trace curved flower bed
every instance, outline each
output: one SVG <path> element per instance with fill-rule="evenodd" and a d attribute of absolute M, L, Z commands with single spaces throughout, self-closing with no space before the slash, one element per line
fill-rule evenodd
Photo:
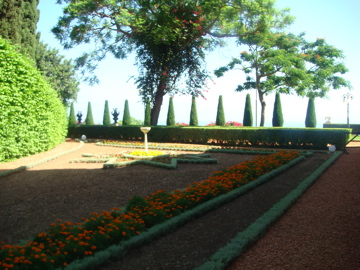
<path fill-rule="evenodd" d="M 81 223 L 74 223 L 58 221 L 50 225 L 49 230 L 36 236 L 33 240 L 23 245 L 0 245 L 0 268 L 5 269 L 53 269 L 65 266 L 72 261 L 89 256 L 98 251 L 103 250 L 115 243 L 121 242 L 145 231 L 149 228 L 215 197 L 228 192 L 238 187 L 255 180 L 260 176 L 291 161 L 300 155 L 295 151 L 281 151 L 267 156 L 258 156 L 253 159 L 214 173 L 206 180 L 194 183 L 183 190 L 177 190 L 171 193 L 159 191 L 144 198 L 136 196 L 129 201 L 125 211 L 116 208 L 109 212 L 105 211 L 101 214 L 93 213 Z"/>

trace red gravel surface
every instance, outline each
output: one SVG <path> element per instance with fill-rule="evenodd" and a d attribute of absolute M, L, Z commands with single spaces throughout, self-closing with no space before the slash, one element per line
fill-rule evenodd
<path fill-rule="evenodd" d="M 244 269 L 248 270 L 267 269 L 310 269 L 323 270 L 327 269 L 340 270 L 360 269 L 360 143 L 352 143 L 353 147 L 347 148 L 349 154 L 343 154 L 317 181 L 298 201 L 286 214 L 281 217 L 265 236 L 231 265 L 227 270 L 237 270 Z"/>

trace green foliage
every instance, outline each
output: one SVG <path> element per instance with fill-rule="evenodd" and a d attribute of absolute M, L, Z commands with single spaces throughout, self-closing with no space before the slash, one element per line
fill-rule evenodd
<path fill-rule="evenodd" d="M 38 21 L 39 17 L 39 11 L 37 10 L 38 0 L 2 0 L 0 3 L 0 35 L 2 38 L 11 40 L 12 44 L 16 44 L 20 46 L 20 52 L 27 56 L 32 60 L 35 60 L 35 52 L 37 44 L 36 25 Z"/>
<path fill-rule="evenodd" d="M 91 75 L 96 67 L 96 62 L 105 58 L 105 54 L 109 52 L 119 59 L 124 59 L 129 52 L 135 51 L 137 55 L 136 62 L 139 68 L 139 75 L 136 81 L 137 87 L 141 92 L 144 102 L 149 97 L 152 103 L 151 125 L 157 125 L 160 110 L 164 95 L 169 94 L 185 93 L 195 96 L 200 96 L 209 76 L 204 68 L 205 52 L 223 43 L 219 39 L 227 37 L 245 36 L 258 30 L 266 29 L 269 16 L 275 13 L 274 0 L 231 1 L 220 0 L 198 1 L 185 0 L 127 1 L 96 1 L 80 0 L 76 1 L 60 0 L 59 4 L 65 2 L 64 14 L 52 31 L 66 49 L 84 43 L 92 43 L 98 45 L 93 52 L 86 52 L 76 60 L 78 66 L 84 68 L 84 72 L 89 71 Z M 86 78 L 91 83 L 97 82 L 97 78 L 91 77 Z M 179 88 L 179 82 L 185 82 L 183 87 Z"/>
<path fill-rule="evenodd" d="M 77 125 L 76 124 L 76 118 L 75 114 L 74 103 L 71 103 L 70 110 L 69 121 L 68 125 L 71 126 Z"/>
<path fill-rule="evenodd" d="M 174 110 L 173 99 L 171 96 L 169 100 L 169 105 L 167 117 L 167 126 L 175 126 L 176 122 L 175 121 L 175 115 Z"/>
<path fill-rule="evenodd" d="M 67 132 L 68 120 L 65 109 L 58 98 L 56 93 L 44 80 L 41 75 L 32 65 L 29 61 L 19 54 L 17 50 L 6 41 L 0 38 L 0 139 L 0 162 L 18 158 L 40 152 L 49 150 L 58 144 L 63 142 Z"/>
<path fill-rule="evenodd" d="M 250 94 L 247 94 L 246 96 L 246 100 L 244 112 L 243 122 L 243 126 L 253 126 L 253 121 L 252 110 Z"/>
<path fill-rule="evenodd" d="M 225 126 L 225 116 L 224 112 L 223 103 L 222 95 L 219 96 L 217 111 L 216 121 L 216 125 L 221 126 Z"/>
<path fill-rule="evenodd" d="M 87 115 L 85 121 L 86 125 L 94 125 L 94 123 L 91 104 L 89 101 L 88 103 Z"/>
<path fill-rule="evenodd" d="M 192 100 L 192 102 L 190 116 L 190 120 L 189 125 L 192 126 L 198 126 L 198 120 L 196 104 L 196 99 L 193 95 Z"/>
<path fill-rule="evenodd" d="M 315 128 L 317 123 L 316 117 L 315 104 L 314 98 L 309 98 L 305 122 L 305 127 L 311 128 Z"/>
<path fill-rule="evenodd" d="M 151 124 L 151 111 L 150 100 L 148 99 L 147 98 L 145 110 L 144 125 L 148 126 L 149 125 Z"/>
<path fill-rule="evenodd" d="M 128 100 L 125 100 L 124 111 L 123 116 L 122 125 L 130 125 L 132 124 L 131 119 L 129 107 L 128 102 Z"/>
<path fill-rule="evenodd" d="M 106 100 L 105 103 L 103 118 L 103 125 L 111 125 L 110 113 L 109 109 L 108 100 Z"/>
<path fill-rule="evenodd" d="M 238 86 L 236 91 L 241 91 L 255 89 L 258 93 L 261 106 L 261 117 L 260 126 L 263 126 L 265 121 L 265 95 L 275 91 L 280 93 L 291 94 L 296 94 L 300 96 L 315 97 L 325 97 L 327 92 L 332 88 L 337 90 L 341 87 L 349 87 L 351 84 L 338 75 L 348 72 L 346 68 L 340 61 L 344 58 L 342 51 L 328 44 L 322 39 L 318 39 L 314 42 L 309 42 L 305 40 L 304 33 L 297 35 L 290 33 L 279 32 L 274 28 L 272 31 L 260 33 L 260 32 L 240 38 L 239 43 L 247 45 L 249 50 L 240 53 L 240 57 L 232 60 L 227 66 L 216 69 L 215 74 L 219 77 L 229 70 L 238 68 L 249 75 L 246 78 L 246 82 Z"/>
<path fill-rule="evenodd" d="M 283 117 L 281 102 L 280 95 L 279 93 L 276 93 L 275 101 L 274 106 L 272 122 L 273 127 L 282 127 L 284 122 Z"/>
<path fill-rule="evenodd" d="M 142 120 L 134 118 L 135 117 L 130 117 L 131 123 L 130 125 L 137 126 L 144 125 L 144 122 Z M 118 122 L 120 125 L 123 125 L 123 121 L 122 120 Z"/>
<path fill-rule="evenodd" d="M 39 42 L 36 49 L 36 66 L 41 72 L 43 76 L 56 91 L 57 91 L 60 98 L 65 106 L 69 106 L 69 100 L 76 100 L 77 94 L 79 91 L 79 82 L 76 76 L 75 68 L 71 60 L 67 60 L 63 55 L 60 55 L 58 50 L 54 49 L 48 48 L 46 44 Z"/>

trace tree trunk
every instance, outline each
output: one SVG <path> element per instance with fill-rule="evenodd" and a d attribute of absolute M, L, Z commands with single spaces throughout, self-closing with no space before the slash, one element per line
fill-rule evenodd
<path fill-rule="evenodd" d="M 163 81 L 160 81 L 157 92 L 156 93 L 153 106 L 151 110 L 151 125 L 153 126 L 157 126 L 161 108 L 163 100 L 163 96 L 165 95 L 165 87 L 166 87 Z"/>
<path fill-rule="evenodd" d="M 264 94 L 259 90 L 258 92 L 259 94 L 259 98 L 261 105 L 261 112 L 260 127 L 263 127 L 265 122 L 265 113 L 266 103 L 264 98 Z"/>

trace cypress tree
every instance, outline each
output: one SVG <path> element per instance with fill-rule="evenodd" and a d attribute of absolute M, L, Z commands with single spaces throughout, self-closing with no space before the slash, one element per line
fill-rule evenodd
<path fill-rule="evenodd" d="M 307 110 L 305 122 L 305 127 L 314 128 L 316 127 L 316 116 L 315 105 L 314 98 L 309 98 Z"/>
<path fill-rule="evenodd" d="M 219 126 L 224 126 L 225 124 L 225 117 L 223 105 L 222 95 L 220 95 L 219 98 L 217 112 L 216 121 L 216 125 Z"/>
<path fill-rule="evenodd" d="M 174 111 L 173 98 L 171 97 L 170 96 L 169 103 L 167 118 L 167 126 L 175 126 L 175 115 Z"/>
<path fill-rule="evenodd" d="M 36 34 L 36 25 L 38 21 L 39 17 L 39 11 L 37 7 L 39 0 L 2 0 L 0 4 L 0 34 L 3 38 L 11 40 L 12 43 L 20 46 L 20 52 L 26 55 L 31 58 L 29 59 L 35 60 L 35 53 L 36 47 L 38 43 L 38 38 Z"/>
<path fill-rule="evenodd" d="M 190 116 L 190 121 L 189 125 L 192 126 L 198 126 L 198 120 L 196 104 L 196 100 L 194 96 L 192 98 L 192 102 Z"/>
<path fill-rule="evenodd" d="M 252 110 L 250 94 L 247 94 L 246 96 L 246 100 L 244 112 L 243 122 L 243 126 L 253 126 L 253 121 Z"/>
<path fill-rule="evenodd" d="M 68 125 L 71 126 L 75 126 L 76 124 L 76 118 L 75 114 L 74 105 L 75 104 L 71 103 L 70 112 Z"/>
<path fill-rule="evenodd" d="M 122 125 L 131 125 L 131 118 L 129 109 L 128 100 L 125 100 L 125 104 L 124 109 L 123 118 Z"/>
<path fill-rule="evenodd" d="M 275 101 L 274 106 L 272 122 L 273 127 L 282 127 L 283 125 L 284 120 L 283 119 L 282 109 L 280 95 L 279 93 L 276 93 Z"/>
<path fill-rule="evenodd" d="M 86 125 L 94 125 L 94 122 L 92 112 L 91 104 L 92 103 L 88 102 L 88 106 L 86 120 L 85 118 Z"/>
<path fill-rule="evenodd" d="M 106 100 L 105 103 L 104 111 L 103 120 L 103 125 L 111 125 L 110 113 L 108 104 L 108 100 Z"/>
<path fill-rule="evenodd" d="M 145 110 L 144 122 L 144 126 L 145 125 L 147 126 L 151 124 L 151 110 L 150 101 L 151 100 L 147 99 Z"/>

